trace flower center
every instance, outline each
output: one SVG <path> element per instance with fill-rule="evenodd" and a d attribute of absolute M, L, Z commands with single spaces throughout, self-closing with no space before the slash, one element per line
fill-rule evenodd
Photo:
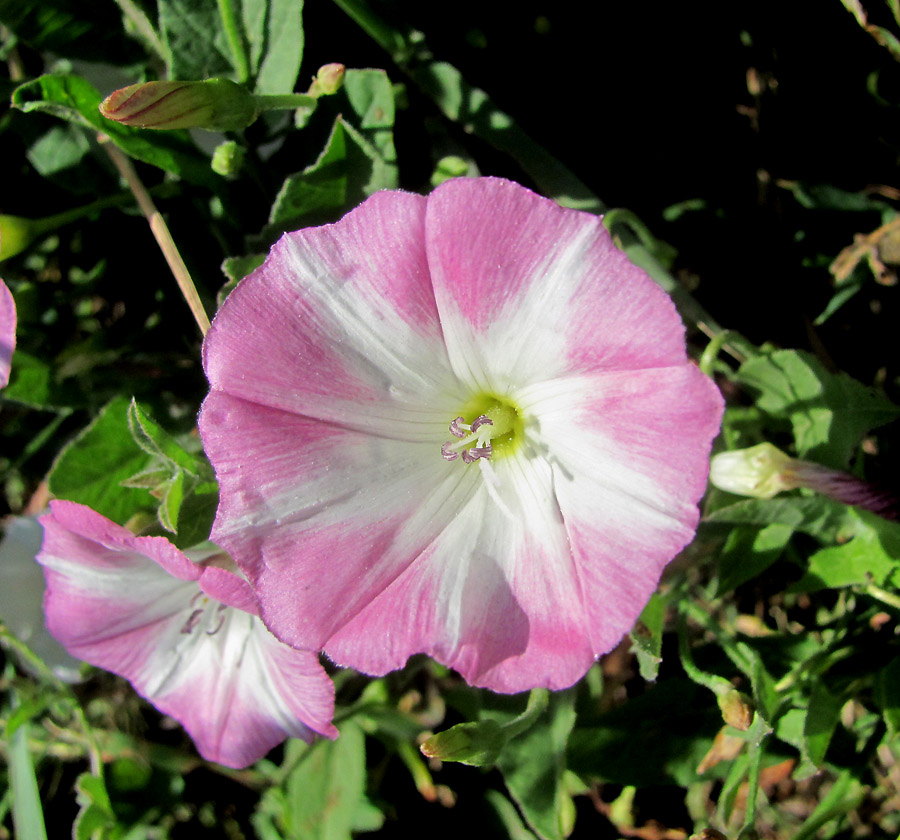
<path fill-rule="evenodd" d="M 445 460 L 454 461 L 461 456 L 464 463 L 469 464 L 480 459 L 494 459 L 508 455 L 516 449 L 523 437 L 523 422 L 518 409 L 510 400 L 493 394 L 485 393 L 475 396 L 464 405 L 459 415 L 449 424 L 449 431 L 457 439 L 443 443 L 441 453 Z M 468 423 L 467 418 L 474 418 Z"/>
<path fill-rule="evenodd" d="M 191 634 L 202 622 L 204 626 L 204 632 L 208 635 L 214 635 L 219 632 L 224 624 L 227 605 L 213 601 L 201 592 L 197 592 L 191 600 L 190 605 L 193 609 L 180 631 L 183 634 Z"/>

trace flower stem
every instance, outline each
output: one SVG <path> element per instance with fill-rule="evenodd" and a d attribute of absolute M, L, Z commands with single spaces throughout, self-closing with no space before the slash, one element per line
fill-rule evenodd
<path fill-rule="evenodd" d="M 191 277 L 172 238 L 165 222 L 138 176 L 130 160 L 117 148 L 102 138 L 105 150 L 132 192 L 148 222 L 155 238 L 203 335 L 208 331 L 210 323 Z"/>
<path fill-rule="evenodd" d="M 711 378 L 714 373 L 714 366 L 716 359 L 728 340 L 732 337 L 733 333 L 726 329 L 713 335 L 710 341 L 704 350 L 699 361 L 699 366 L 702 372 Z M 743 360 L 739 353 L 735 351 L 730 351 L 738 360 Z"/>
<path fill-rule="evenodd" d="M 217 0 L 220 17 L 223 27 L 232 55 L 237 76 L 237 81 L 241 84 L 246 84 L 250 75 L 249 64 L 241 33 L 238 27 L 232 0 Z"/>
<path fill-rule="evenodd" d="M 302 107 L 316 106 L 317 102 L 317 98 L 306 94 L 302 94 L 292 93 L 293 94 L 263 95 L 256 95 L 254 98 L 258 111 L 263 111 L 281 109 L 296 109 Z"/>

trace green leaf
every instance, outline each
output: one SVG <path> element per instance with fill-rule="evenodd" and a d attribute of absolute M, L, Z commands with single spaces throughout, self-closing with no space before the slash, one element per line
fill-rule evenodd
<path fill-rule="evenodd" d="M 205 466 L 202 460 L 195 455 L 187 452 L 179 442 L 161 427 L 132 399 L 128 409 L 128 426 L 137 445 L 151 456 L 159 457 L 173 467 L 182 469 L 194 476 L 199 476 Z M 207 470 L 208 476 L 213 474 Z"/>
<path fill-rule="evenodd" d="M 824 762 L 826 752 L 839 719 L 841 709 L 844 702 L 842 698 L 831 694 L 821 681 L 815 681 L 813 688 L 804 723 L 801 753 L 803 761 L 795 772 L 795 778 L 802 780 L 813 775 L 821 769 Z"/>
<path fill-rule="evenodd" d="M 485 793 L 485 798 L 487 802 L 494 810 L 511 840 L 536 840 L 535 835 L 526 828 L 512 802 L 496 790 L 488 789 Z"/>
<path fill-rule="evenodd" d="M 813 355 L 801 351 L 781 350 L 766 356 L 759 356 L 744 363 L 738 371 L 738 380 L 758 392 L 757 405 L 772 416 L 790 418 L 799 455 L 831 467 L 844 468 L 865 433 L 900 416 L 900 408 L 875 391 L 841 373 L 831 375 Z"/>
<path fill-rule="evenodd" d="M 719 577 L 716 593 L 717 597 L 731 591 L 747 581 L 756 577 L 777 561 L 791 538 L 793 531 L 791 527 L 780 524 L 773 524 L 760 528 L 747 526 L 743 527 L 739 526 L 732 529 L 719 556 Z"/>
<path fill-rule="evenodd" d="M 57 406 L 51 368 L 46 362 L 17 349 L 12 357 L 10 382 L 1 394 L 4 398 L 37 408 L 48 408 Z"/>
<path fill-rule="evenodd" d="M 900 659 L 894 659 L 875 675 L 874 699 L 881 710 L 887 727 L 889 738 L 895 738 L 900 731 Z"/>
<path fill-rule="evenodd" d="M 719 509 L 703 518 L 705 522 L 739 525 L 743 524 L 760 526 L 781 525 L 814 537 L 823 542 L 832 542 L 856 532 L 856 519 L 852 510 L 845 505 L 823 496 L 816 495 L 808 497 L 786 497 L 767 500 L 747 499 Z"/>
<path fill-rule="evenodd" d="M 231 283 L 235 284 L 264 263 L 266 257 L 266 253 L 256 253 L 243 256 L 229 257 L 224 260 L 222 264 L 221 269 Z"/>
<path fill-rule="evenodd" d="M 140 491 L 123 488 L 121 482 L 144 470 L 149 465 L 150 457 L 135 444 L 128 427 L 127 412 L 130 401 L 118 396 L 106 405 L 94 421 L 74 440 L 61 451 L 48 478 L 50 492 L 56 497 L 84 504 L 121 525 L 138 511 L 147 509 L 146 494 Z"/>
<path fill-rule="evenodd" d="M 856 535 L 847 543 L 822 549 L 811 556 L 806 574 L 801 579 L 790 586 L 787 592 L 807 592 L 825 588 L 839 588 L 856 584 L 874 583 L 879 586 L 884 585 L 900 565 L 900 524 L 885 520 L 869 512 L 852 510 L 852 514 L 857 520 Z"/>
<path fill-rule="evenodd" d="M 329 213 L 343 208 L 348 203 L 347 136 L 343 119 L 337 118 L 325 147 L 316 162 L 302 171 L 287 178 L 277 196 L 270 213 L 270 223 L 283 228 L 300 218 Z"/>
<path fill-rule="evenodd" d="M 12 793 L 13 818 L 17 837 L 38 840 L 46 840 L 46 833 L 40 796 L 28 741 L 28 733 L 29 727 L 27 723 L 16 728 L 8 741 L 9 783 Z"/>
<path fill-rule="evenodd" d="M 234 69 L 231 50 L 224 32 L 218 6 L 217 0 L 158 0 L 160 30 L 167 54 L 168 78 L 176 80 L 199 80 L 216 77 L 233 75 Z"/>
<path fill-rule="evenodd" d="M 376 69 L 347 69 L 344 76 L 343 90 L 354 112 L 359 118 L 353 122 L 362 130 L 390 129 L 394 126 L 395 110 L 393 88 L 385 71 Z"/>
<path fill-rule="evenodd" d="M 656 681 L 661 660 L 662 639 L 665 616 L 665 603 L 658 593 L 654 593 L 642 613 L 630 634 L 632 645 L 631 649 L 637 658 L 641 677 L 648 682 Z"/>
<path fill-rule="evenodd" d="M 185 495 L 178 512 L 177 533 L 173 541 L 176 546 L 183 549 L 208 540 L 218 505 L 218 487 L 216 482 L 200 482 L 192 487 Z"/>
<path fill-rule="evenodd" d="M 287 178 L 277 196 L 270 215 L 270 223 L 282 228 L 294 225 L 301 219 L 311 221 L 335 216 L 338 212 L 357 204 L 376 191 L 397 187 L 397 166 L 385 159 L 363 136 L 340 116 L 336 121 L 325 148 L 316 162 L 301 172 Z"/>
<path fill-rule="evenodd" d="M 48 177 L 79 164 L 90 149 L 90 145 L 83 133 L 71 125 L 53 127 L 30 146 L 26 154 L 29 161 L 42 176 Z"/>
<path fill-rule="evenodd" d="M 76 75 L 45 75 L 17 87 L 12 96 L 12 105 L 26 112 L 37 111 L 47 113 L 108 136 L 112 142 L 129 155 L 199 184 L 216 185 L 219 179 L 209 167 L 209 161 L 197 151 L 185 131 L 148 132 L 126 126 L 105 118 L 99 112 L 100 94 L 88 81 Z"/>
<path fill-rule="evenodd" d="M 303 750 L 301 761 L 287 778 L 283 789 L 273 789 L 266 792 L 260 803 L 260 812 L 254 816 L 254 824 L 259 831 L 260 825 L 276 826 L 284 837 L 308 840 L 349 840 L 359 822 L 370 827 L 373 822 L 372 807 L 365 796 L 366 778 L 364 734 L 351 720 L 342 724 L 340 737 L 335 741 L 322 739 L 307 747 L 300 742 L 291 741 L 285 760 L 289 762 L 291 753 L 296 750 Z"/>
<path fill-rule="evenodd" d="M 90 773 L 82 773 L 76 781 L 77 801 L 81 808 L 76 818 L 73 828 L 73 840 L 101 840 L 109 836 L 107 831 L 115 826 L 116 820 L 103 779 Z"/>
<path fill-rule="evenodd" d="M 158 515 L 160 523 L 169 533 L 176 533 L 178 529 L 179 514 L 184 497 L 185 489 L 185 474 L 182 470 L 178 469 L 167 483 L 164 496 L 158 509 Z"/>
<path fill-rule="evenodd" d="M 498 763 L 509 792 L 533 830 L 544 840 L 561 840 L 573 831 L 575 815 L 574 805 L 564 782 L 566 770 L 566 746 L 576 718 L 574 707 L 575 690 L 552 693 L 547 711 L 523 733 L 508 742 L 500 756 Z"/>
<path fill-rule="evenodd" d="M 283 94 L 292 92 L 297 82 L 304 49 L 304 33 L 302 20 L 303 0 L 242 0 L 242 14 L 249 51 L 251 75 L 255 77 L 254 92 L 258 94 Z"/>
<path fill-rule="evenodd" d="M 866 796 L 868 789 L 857 779 L 852 771 L 842 771 L 828 791 L 821 799 L 813 812 L 808 818 L 799 831 L 793 834 L 791 840 L 812 840 L 817 836 L 821 837 L 826 835 L 819 834 L 819 829 L 829 822 L 855 810 Z"/>

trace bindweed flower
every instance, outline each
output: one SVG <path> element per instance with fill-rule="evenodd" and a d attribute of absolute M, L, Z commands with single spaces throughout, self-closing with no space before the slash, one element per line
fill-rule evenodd
<path fill-rule="evenodd" d="M 722 414 L 722 399 L 715 386 L 686 357 L 683 326 L 669 298 L 616 248 L 597 217 L 561 207 L 509 181 L 482 178 L 448 180 L 427 198 L 401 192 L 378 192 L 336 224 L 287 234 L 274 246 L 266 262 L 227 298 L 206 339 L 203 359 L 212 388 L 200 418 L 202 438 L 222 486 L 213 539 L 227 548 L 259 593 L 262 619 L 286 643 L 324 650 L 337 662 L 376 675 L 402 666 L 411 654 L 424 652 L 459 671 L 470 683 L 503 692 L 570 686 L 633 625 L 669 561 L 693 536 L 708 469 L 709 448 Z"/>
<path fill-rule="evenodd" d="M 226 79 L 208 79 L 201 81 L 154 81 L 133 85 L 114 91 L 99 105 L 102 116 L 125 125 L 148 129 L 175 129 L 196 127 L 213 131 L 239 130 L 255 122 L 259 112 L 255 98 L 246 88 Z"/>
<path fill-rule="evenodd" d="M 15 349 L 17 316 L 15 303 L 11 293 L 5 283 L 0 278 L 0 387 L 5 387 L 9 380 L 12 356 Z"/>
<path fill-rule="evenodd" d="M 245 580 L 217 565 L 198 565 L 162 537 L 138 537 L 85 506 L 57 500 L 41 519 L 45 534 L 38 560 L 44 567 L 47 583 L 45 611 L 48 628 L 73 656 L 123 676 L 158 709 L 181 722 L 205 758 L 232 767 L 247 767 L 289 736 L 311 741 L 316 732 L 331 738 L 338 735 L 332 724 L 334 688 L 314 653 L 291 649 L 274 638 L 257 618 L 255 596 Z"/>
<path fill-rule="evenodd" d="M 746 449 L 728 451 L 717 454 L 711 459 L 710 482 L 718 488 L 731 493 L 763 499 L 770 499 L 782 491 L 800 488 L 806 488 L 846 504 L 863 508 L 891 520 L 900 520 L 900 498 L 896 493 L 845 472 L 807 461 L 790 457 L 770 443 L 766 442 Z"/>
<path fill-rule="evenodd" d="M 16 314 L 15 302 L 8 288 L 2 280 L 0 280 L 0 387 L 4 387 L 8 383 L 10 374 L 12 356 L 15 348 Z"/>

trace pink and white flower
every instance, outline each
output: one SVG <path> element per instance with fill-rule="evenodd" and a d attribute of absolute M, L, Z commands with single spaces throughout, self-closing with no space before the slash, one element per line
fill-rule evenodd
<path fill-rule="evenodd" d="M 73 656 L 123 676 L 158 709 L 181 722 L 205 758 L 232 767 L 247 767 L 289 736 L 311 741 L 316 732 L 332 738 L 338 734 L 332 724 L 334 687 L 314 653 L 292 649 L 273 637 L 258 618 L 255 596 L 246 581 L 220 566 L 196 564 L 163 537 L 138 537 L 85 506 L 57 500 L 43 517 L 44 543 L 37 558 L 44 568 L 47 581 L 45 611 L 48 628 Z"/>
<path fill-rule="evenodd" d="M 411 654 L 424 652 L 459 671 L 470 683 L 503 692 L 570 686 L 629 630 L 657 584 L 663 567 L 693 537 L 708 470 L 708 453 L 722 414 L 722 396 L 686 357 L 683 326 L 669 298 L 616 248 L 597 217 L 561 207 L 509 181 L 483 178 L 446 181 L 427 198 L 401 192 L 378 192 L 336 224 L 287 234 L 274 246 L 265 264 L 239 285 L 222 307 L 206 339 L 204 361 L 212 388 L 201 414 L 201 434 L 222 486 L 213 538 L 230 552 L 259 594 L 262 618 L 277 636 L 294 645 L 325 650 L 335 661 L 376 675 L 402 666 Z"/>
<path fill-rule="evenodd" d="M 12 295 L 4 282 L 0 279 L 0 387 L 4 387 L 8 383 L 13 352 L 15 348 L 16 310 Z"/>

